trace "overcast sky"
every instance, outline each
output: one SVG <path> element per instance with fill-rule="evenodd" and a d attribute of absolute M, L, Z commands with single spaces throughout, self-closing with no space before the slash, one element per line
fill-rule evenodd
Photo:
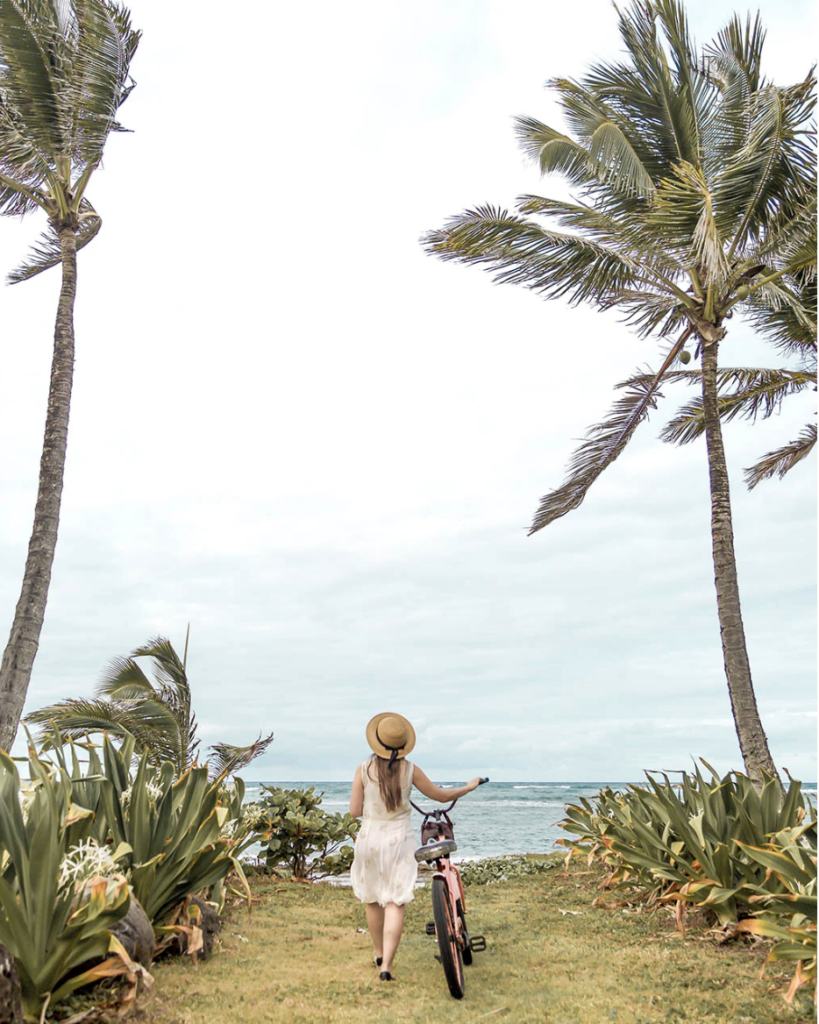
<path fill-rule="evenodd" d="M 564 194 L 560 180 L 543 180 L 515 146 L 512 118 L 522 114 L 561 124 L 546 79 L 574 75 L 620 51 L 614 8 L 604 0 L 459 2 L 248 3 L 226 18 L 221 7 L 132 0 L 133 21 L 145 33 L 132 69 L 138 84 L 121 115 L 133 134 L 114 136 L 88 194 L 104 219 L 102 233 L 79 257 L 76 370 L 60 534 L 45 623 L 26 710 L 69 696 L 89 695 L 108 660 L 162 634 L 181 649 L 190 622 L 189 673 L 202 742 L 248 743 L 262 730 L 276 733 L 267 755 L 244 773 L 249 780 L 345 779 L 365 755 L 364 726 L 373 714 L 390 709 L 410 716 L 419 733 L 413 760 L 439 779 L 487 774 L 498 780 L 635 781 L 644 769 L 682 769 L 702 755 L 720 769 L 742 768 L 723 672 L 711 561 L 705 444 L 676 449 L 656 439 L 664 420 L 689 393 L 668 390 L 666 401 L 575 512 L 529 539 L 525 531 L 543 493 L 559 485 L 576 440 L 610 408 L 614 385 L 638 367 L 659 366 L 657 344 L 635 338 L 614 316 L 543 301 L 520 288 L 494 286 L 488 274 L 425 257 L 417 239 L 477 202 L 511 205 L 519 193 Z M 755 688 L 775 761 L 805 780 L 816 780 L 816 458 L 748 494 L 740 472 L 764 453 L 796 437 L 815 410 L 811 392 L 767 422 L 726 427 L 741 593 Z M 0 292 L 0 625 L 4 644 L 19 590 L 32 519 L 59 278 L 57 271 Z M 765 2 L 767 73 L 782 85 L 800 79 L 814 60 L 815 6 L 805 0 Z M 724 365 L 780 365 L 735 319 L 721 355 Z M 12 270 L 42 223 L 0 222 L 0 272 Z M 688 4 L 695 37 L 706 42 L 738 6 L 725 0 Z"/>

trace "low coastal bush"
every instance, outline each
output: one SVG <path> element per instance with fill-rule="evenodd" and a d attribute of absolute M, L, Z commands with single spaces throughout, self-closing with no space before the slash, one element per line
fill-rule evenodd
<path fill-rule="evenodd" d="M 484 885 L 502 882 L 551 870 L 561 865 L 566 858 L 562 853 L 540 857 L 507 855 L 466 862 L 458 864 L 462 880 L 466 885 Z"/>
<path fill-rule="evenodd" d="M 304 790 L 289 790 L 278 787 L 262 786 L 263 795 L 262 800 L 246 805 L 241 831 L 255 835 L 262 847 L 260 856 L 268 868 L 286 865 L 295 879 L 316 879 L 340 874 L 350 869 L 354 853 L 353 843 L 361 823 L 350 814 L 330 813 L 320 808 L 323 794 L 317 794 L 314 787 Z"/>
<path fill-rule="evenodd" d="M 712 778 L 706 779 L 698 768 L 675 786 L 664 773 L 646 773 L 648 784 L 619 791 L 606 787 L 593 798 L 568 807 L 561 827 L 579 838 L 558 840 L 571 854 L 584 853 L 590 862 L 599 860 L 610 869 L 605 888 L 627 891 L 627 902 L 676 903 L 678 925 L 682 931 L 686 904 L 693 904 L 710 913 L 729 936 L 748 931 L 782 937 L 784 943 L 774 947 L 771 957 L 798 960 L 797 985 L 816 979 L 816 811 L 802 793 L 800 783 L 792 779 L 784 798 L 777 779 L 766 778 L 760 791 L 741 773 L 731 772 L 721 778 L 703 761 Z M 790 911 L 792 919 L 788 926 L 780 925 L 779 916 Z M 742 923 L 752 917 L 754 924 Z"/>

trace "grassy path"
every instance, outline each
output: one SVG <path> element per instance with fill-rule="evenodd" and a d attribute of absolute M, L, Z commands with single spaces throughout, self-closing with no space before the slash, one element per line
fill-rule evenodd
<path fill-rule="evenodd" d="M 784 974 L 773 972 L 759 979 L 764 950 L 736 945 L 717 947 L 699 931 L 677 938 L 670 916 L 590 908 L 598 875 L 575 868 L 568 875 L 556 870 L 491 886 L 474 886 L 467 890 L 471 929 L 486 934 L 488 947 L 466 971 L 466 997 L 458 1003 L 449 996 L 440 966 L 433 958 L 436 939 L 426 936 L 423 925 L 431 916 L 428 889 L 419 890 L 407 910 L 406 928 L 395 966 L 396 982 L 382 984 L 370 962 L 371 950 L 361 907 L 347 889 L 261 880 L 254 888 L 259 900 L 249 924 L 242 909 L 230 912 L 213 959 L 198 966 L 182 961 L 156 965 L 154 994 L 143 998 L 137 1019 L 142 1024 L 242 1024 L 246 1021 L 291 1024 L 443 1024 L 481 1020 L 514 1024 L 749 1024 L 794 1024 L 814 1020 L 807 997 L 800 1010 L 787 1007 L 780 995 Z"/>

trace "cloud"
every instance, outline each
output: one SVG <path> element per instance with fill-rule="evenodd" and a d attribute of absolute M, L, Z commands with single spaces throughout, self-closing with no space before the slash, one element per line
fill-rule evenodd
<path fill-rule="evenodd" d="M 321 19 L 300 5 L 260 12 L 259 31 L 218 79 L 201 72 L 201 53 L 226 52 L 212 20 L 184 18 L 156 0 L 144 0 L 137 87 L 122 114 L 135 134 L 115 138 L 91 190 L 105 221 L 99 239 L 80 254 L 76 376 L 59 547 L 28 708 L 91 690 L 106 661 L 161 633 L 180 647 L 191 622 L 190 673 L 203 740 L 243 743 L 273 729 L 275 743 L 249 773 L 280 780 L 345 778 L 367 753 L 363 737 L 367 718 L 386 707 L 407 713 L 419 727 L 418 762 L 431 773 L 516 779 L 630 780 L 648 764 L 689 765 L 692 753 L 735 768 L 740 760 L 728 708 L 713 591 L 706 460 L 701 443 L 676 450 L 656 440 L 663 421 L 690 393 L 675 389 L 577 511 L 534 537 L 524 535 L 541 495 L 560 484 L 577 438 L 609 408 L 617 381 L 658 358 L 655 344 L 637 339 L 614 317 L 551 302 L 423 256 L 417 237 L 471 203 L 512 203 L 521 192 L 553 191 L 515 149 L 512 115 L 558 116 L 542 81 L 618 51 L 613 8 L 599 0 L 584 0 L 562 16 L 553 6 L 369 3 L 350 11 L 323 4 Z M 726 431 L 740 576 L 755 684 L 775 758 L 814 779 L 815 599 L 815 462 L 746 494 L 741 469 L 797 433 L 813 413 L 812 394 L 768 422 L 732 424 Z M 12 621 L 34 502 L 57 280 L 47 276 L 3 293 L 4 334 L 0 402 L 4 531 L 0 540 L 0 621 Z M 764 11 L 775 75 L 811 63 L 799 5 Z M 740 363 L 778 359 L 734 323 L 723 358 Z M 0 261 L 11 267 L 37 226 L 5 224 Z M 270 60 L 269 38 L 308 39 L 311 46 L 280 47 Z"/>

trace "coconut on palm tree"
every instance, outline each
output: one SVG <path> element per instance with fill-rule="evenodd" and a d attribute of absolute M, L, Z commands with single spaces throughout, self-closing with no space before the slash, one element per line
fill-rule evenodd
<path fill-rule="evenodd" d="M 657 373 L 632 377 L 605 420 L 591 429 L 571 459 L 565 483 L 543 497 L 529 532 L 533 534 L 580 505 L 594 481 L 616 459 L 657 400 L 661 383 L 677 364 L 700 358 L 701 409 L 710 477 L 712 544 L 724 663 L 737 733 L 747 772 L 759 784 L 763 773 L 776 774 L 754 695 L 739 601 L 728 477 L 720 423 L 719 348 L 732 315 L 740 314 L 787 345 L 792 321 L 814 332 L 809 283 L 814 280 L 816 263 L 815 153 L 809 123 L 814 104 L 815 81 L 812 72 L 794 86 L 778 87 L 762 77 L 761 58 L 764 36 L 758 17 L 744 24 L 735 16 L 711 44 L 698 53 L 690 37 L 684 8 L 677 0 L 640 0 L 618 14 L 627 60 L 593 66 L 580 80 L 553 80 L 570 128 L 567 134 L 529 118 L 516 121 L 522 148 L 547 172 L 561 172 L 578 192 L 574 202 L 523 195 L 516 214 L 486 206 L 465 212 L 422 239 L 427 251 L 443 259 L 482 266 L 496 273 L 496 282 L 524 285 L 545 297 L 619 310 L 640 335 L 658 338 L 666 354 Z M 570 229 L 557 231 L 550 221 Z"/>
<path fill-rule="evenodd" d="M 45 213 L 49 227 L 25 264 L 9 276 L 12 283 L 23 281 L 56 264 L 62 267 L 62 284 L 58 304 L 46 421 L 33 528 L 24 573 L 22 588 L 0 670 L 0 748 L 10 749 L 18 727 L 43 624 L 58 531 L 74 361 L 73 313 L 76 287 L 76 253 L 96 235 L 102 222 L 86 196 L 91 177 L 101 162 L 108 134 L 121 129 L 116 113 L 133 86 L 128 72 L 141 35 L 131 27 L 129 11 L 107 0 L 0 0 L 0 215 L 20 216 L 40 210 Z"/>
<path fill-rule="evenodd" d="M 187 642 L 181 659 L 168 639 L 159 636 L 131 652 L 127 658 L 115 658 L 104 673 L 96 689 L 95 697 L 88 699 L 68 699 L 26 715 L 26 722 L 42 726 L 41 741 L 44 749 L 69 739 L 78 740 L 95 733 L 106 733 L 119 738 L 133 737 L 136 754 L 147 753 L 149 761 L 157 767 L 166 762 L 173 764 L 176 774 L 181 776 L 198 758 L 197 726 L 186 668 Z M 274 738 L 272 733 L 244 747 L 223 743 L 211 745 L 208 763 L 213 777 L 223 777 L 238 771 L 264 752 Z M 137 659 L 146 659 L 151 666 L 153 681 L 146 675 Z"/>

